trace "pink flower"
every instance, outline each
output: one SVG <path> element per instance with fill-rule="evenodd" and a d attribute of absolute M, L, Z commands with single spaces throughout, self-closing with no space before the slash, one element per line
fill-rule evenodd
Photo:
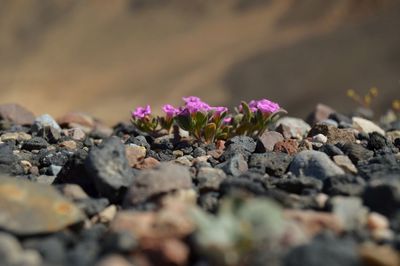
<path fill-rule="evenodd" d="M 137 107 L 133 113 L 132 111 L 132 116 L 137 119 L 142 119 L 151 114 L 151 107 L 148 105 L 145 106 L 147 107 Z"/>
<path fill-rule="evenodd" d="M 182 98 L 185 103 L 196 102 L 201 102 L 201 99 L 199 97 L 193 96 L 187 96 L 189 97 L 184 97 Z"/>
<path fill-rule="evenodd" d="M 176 115 L 180 112 L 180 110 L 169 104 L 167 104 L 163 106 L 163 110 L 166 114 L 166 116 L 170 118 L 175 116 Z"/>
<path fill-rule="evenodd" d="M 207 112 L 209 111 L 211 107 L 207 104 L 201 101 L 196 101 L 198 102 L 191 101 L 193 102 L 187 102 L 185 107 L 189 112 L 191 114 L 198 112 Z"/>
<path fill-rule="evenodd" d="M 276 103 L 268 100 L 266 99 L 262 99 L 257 102 L 257 109 L 261 111 L 264 114 L 268 114 L 273 113 L 279 110 L 280 108 L 279 104 Z"/>
<path fill-rule="evenodd" d="M 230 124 L 233 118 L 231 117 L 227 117 L 223 119 L 223 123 L 228 124 Z"/>
<path fill-rule="evenodd" d="M 221 107 L 213 107 L 209 108 L 213 111 L 214 111 L 214 115 L 216 116 L 220 116 L 224 113 L 228 111 L 228 108 L 226 107 L 219 106 Z"/>

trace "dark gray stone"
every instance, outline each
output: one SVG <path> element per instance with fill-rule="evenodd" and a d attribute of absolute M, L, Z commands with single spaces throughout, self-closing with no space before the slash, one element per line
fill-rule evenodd
<path fill-rule="evenodd" d="M 294 158 L 292 162 L 289 167 L 289 171 L 298 176 L 302 176 L 302 175 L 314 177 L 318 179 L 323 180 L 331 176 L 343 175 L 344 171 L 339 167 L 324 153 L 316 151 L 309 150 L 305 150 L 297 154 Z"/>
<path fill-rule="evenodd" d="M 231 157 L 224 162 L 216 166 L 216 168 L 219 168 L 223 170 L 227 175 L 238 176 L 244 173 L 248 170 L 248 166 L 247 162 L 242 154 L 239 153 L 232 157 Z"/>
<path fill-rule="evenodd" d="M 125 148 L 118 137 L 112 137 L 111 138 L 104 140 L 102 144 L 98 147 L 92 148 L 85 162 L 85 167 L 88 174 L 91 178 L 100 196 L 108 198 L 112 202 L 118 201 L 122 199 L 124 193 L 131 183 L 133 176 L 126 157 Z"/>
<path fill-rule="evenodd" d="M 349 240 L 342 240 L 331 238 L 324 238 L 320 237 L 313 240 L 311 243 L 293 248 L 285 257 L 283 265 L 286 266 L 297 266 L 301 265 L 314 266 L 362 266 L 355 243 Z"/>
<path fill-rule="evenodd" d="M 250 154 L 254 152 L 256 148 L 256 143 L 251 137 L 245 136 L 236 136 L 229 140 L 225 143 L 226 149 L 221 157 L 226 160 L 233 157 L 238 154 L 241 154 L 246 161 Z"/>
<path fill-rule="evenodd" d="M 182 189 L 188 189 L 192 188 L 192 179 L 189 171 L 187 167 L 182 166 L 172 163 L 162 163 L 153 169 L 142 170 L 138 175 L 134 177 L 133 182 L 128 191 L 125 197 L 124 204 L 126 206 L 137 205 L 155 196 L 175 190 Z"/>
<path fill-rule="evenodd" d="M 288 178 L 283 178 L 277 179 L 274 183 L 276 187 L 290 193 L 301 194 L 304 190 L 308 189 L 312 190 L 319 191 L 321 190 L 323 185 L 322 181 L 319 180 L 311 177 L 301 176 L 300 177 Z"/>
<path fill-rule="evenodd" d="M 40 137 L 33 137 L 32 139 L 25 141 L 22 145 L 22 149 L 28 150 L 28 151 L 44 149 L 48 147 L 49 145 L 49 143 L 44 139 Z"/>
<path fill-rule="evenodd" d="M 338 147 L 346 154 L 347 155 L 356 166 L 359 161 L 367 160 L 371 158 L 374 154 L 373 151 L 371 151 L 363 147 L 362 145 L 354 143 L 347 143 Z"/>
<path fill-rule="evenodd" d="M 255 153 L 250 156 L 249 163 L 249 168 L 253 170 L 253 169 L 262 173 L 267 173 L 273 176 L 280 176 L 285 173 L 293 158 L 293 157 L 285 153 L 277 152 L 268 152 L 264 153 Z"/>

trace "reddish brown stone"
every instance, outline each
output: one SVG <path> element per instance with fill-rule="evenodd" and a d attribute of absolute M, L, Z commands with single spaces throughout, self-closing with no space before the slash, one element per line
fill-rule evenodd
<path fill-rule="evenodd" d="M 23 125 L 31 125 L 34 121 L 35 117 L 33 113 L 18 104 L 3 104 L 1 105 L 0 106 L 0 119 L 2 119 L 16 124 Z"/>
<path fill-rule="evenodd" d="M 296 154 L 298 150 L 298 143 L 296 140 L 292 139 L 285 139 L 287 140 L 280 141 L 276 143 L 274 147 L 274 151 L 286 153 L 290 155 Z"/>
<path fill-rule="evenodd" d="M 273 151 L 274 147 L 276 143 L 284 140 L 284 138 L 281 133 L 274 131 L 266 131 L 258 138 L 257 145 L 257 150 L 258 152 Z"/>

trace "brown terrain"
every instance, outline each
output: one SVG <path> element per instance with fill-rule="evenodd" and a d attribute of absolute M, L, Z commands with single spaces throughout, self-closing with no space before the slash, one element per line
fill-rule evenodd
<path fill-rule="evenodd" d="M 374 108 L 381 111 L 387 108 L 393 98 L 400 98 L 400 1 L 380 0 L 242 0 L 221 1 L 205 0 L 129 0 L 55 1 L 51 0 L 23 1 L 6 0 L 0 2 L 0 103 L 18 102 L 37 114 L 46 113 L 58 116 L 72 110 L 86 111 L 111 123 L 129 118 L 129 111 L 136 106 L 150 103 L 156 110 L 164 103 L 179 104 L 183 95 L 198 95 L 213 104 L 225 104 L 232 106 L 242 99 L 267 97 L 279 102 L 293 115 L 304 116 L 315 103 L 324 102 L 344 112 L 355 106 L 344 94 L 350 87 L 362 92 L 375 85 L 381 91 Z"/>

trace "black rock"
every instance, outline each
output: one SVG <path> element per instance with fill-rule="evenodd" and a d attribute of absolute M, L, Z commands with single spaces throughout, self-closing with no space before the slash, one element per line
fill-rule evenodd
<path fill-rule="evenodd" d="M 3 173 L 12 173 L 13 171 L 13 165 L 17 164 L 17 159 L 16 155 L 13 154 L 13 149 L 14 145 L 10 143 L 6 143 L 4 144 L 0 144 L 0 172 Z"/>
<path fill-rule="evenodd" d="M 164 150 L 158 151 L 159 152 L 153 150 L 149 150 L 148 155 L 149 157 L 153 157 L 154 158 L 161 162 L 166 161 L 170 161 L 175 159 L 175 157 L 172 152 L 172 150 L 170 150 L 166 149 L 168 150 Z"/>
<path fill-rule="evenodd" d="M 68 161 L 70 156 L 67 152 L 61 152 L 53 151 L 41 150 L 38 155 L 39 159 L 40 166 L 43 167 L 47 167 L 51 165 L 56 165 L 61 166 L 65 165 Z"/>
<path fill-rule="evenodd" d="M 91 217 L 97 214 L 106 208 L 109 204 L 109 200 L 105 198 L 100 198 L 96 199 L 92 198 L 88 198 L 86 199 L 82 199 L 74 203 L 89 217 Z"/>
<path fill-rule="evenodd" d="M 246 178 L 234 177 L 230 178 L 228 178 L 223 181 L 220 185 L 220 192 L 222 196 L 233 194 L 239 192 L 245 192 L 256 195 L 264 195 L 266 194 L 266 190 L 263 184 L 261 183 L 253 182 L 253 181 Z"/>
<path fill-rule="evenodd" d="M 373 150 L 380 150 L 387 146 L 391 146 L 391 144 L 389 140 L 385 137 L 376 132 L 373 132 L 369 134 L 368 149 Z"/>
<path fill-rule="evenodd" d="M 347 174 L 349 175 L 345 175 L 330 177 L 324 180 L 323 188 L 323 192 L 331 196 L 341 195 L 346 196 L 358 196 L 362 194 L 367 183 L 360 177 L 351 175 Z"/>
<path fill-rule="evenodd" d="M 392 217 L 397 214 L 400 207 L 400 183 L 398 179 L 387 179 L 383 180 L 375 180 L 370 183 L 367 187 L 363 194 L 363 198 L 364 204 L 368 207 L 373 211 L 380 213 L 388 217 Z"/>
<path fill-rule="evenodd" d="M 235 154 L 237 155 L 231 157 L 224 162 L 216 166 L 216 168 L 219 168 L 223 170 L 227 175 L 238 176 L 247 171 L 248 169 L 248 165 L 242 154 Z"/>
<path fill-rule="evenodd" d="M 311 243 L 293 248 L 285 257 L 283 265 L 286 266 L 297 266 L 301 265 L 314 266 L 362 266 L 357 250 L 357 247 L 353 241 L 336 239 L 332 237 L 320 237 L 314 239 Z"/>
<path fill-rule="evenodd" d="M 98 193 L 95 187 L 92 179 L 87 172 L 85 167 L 85 163 L 88 153 L 84 150 L 80 149 L 70 157 L 66 164 L 63 167 L 54 182 L 54 184 L 64 184 L 69 183 L 76 184 L 82 187 L 83 190 L 89 195 L 93 197 L 97 197 Z"/>
<path fill-rule="evenodd" d="M 21 148 L 29 151 L 34 150 L 38 150 L 47 148 L 49 145 L 49 144 L 44 138 L 38 137 L 33 137 L 33 138 L 24 142 Z"/>
<path fill-rule="evenodd" d="M 223 154 L 222 157 L 225 161 L 226 160 L 238 154 L 241 154 L 245 159 L 246 161 L 250 154 L 254 152 L 256 148 L 256 143 L 251 137 L 245 136 L 236 136 L 229 140 L 225 143 L 226 149 Z"/>
<path fill-rule="evenodd" d="M 255 153 L 250 156 L 249 163 L 249 168 L 253 170 L 253 169 L 262 173 L 267 173 L 273 176 L 280 176 L 285 173 L 293 158 L 289 155 L 285 153 L 277 152 L 268 152 L 264 153 Z"/>
<path fill-rule="evenodd" d="M 386 154 L 384 155 L 379 155 L 375 157 L 370 159 L 370 160 L 359 163 L 357 167 L 361 176 L 368 180 L 375 179 L 379 179 L 391 177 L 395 177 L 400 179 L 400 163 L 398 159 L 396 159 L 395 155 L 391 154 Z"/>
<path fill-rule="evenodd" d="M 343 145 L 338 144 L 340 149 L 348 156 L 355 165 L 360 161 L 367 160 L 369 159 L 374 155 L 373 151 L 371 151 L 363 147 L 362 145 L 354 143 L 346 143 Z"/>
<path fill-rule="evenodd" d="M 113 135 L 115 135 L 119 137 L 121 137 L 124 135 L 130 135 L 137 136 L 138 134 L 137 128 L 132 124 L 130 123 L 118 123 L 113 129 Z"/>
<path fill-rule="evenodd" d="M 305 190 L 310 190 L 319 191 L 321 190 L 323 185 L 322 181 L 319 180 L 311 177 L 301 176 L 299 177 L 285 178 L 281 178 L 277 179 L 274 183 L 276 187 L 280 189 L 290 193 L 301 194 Z"/>
<path fill-rule="evenodd" d="M 394 143 L 395 146 L 400 149 L 400 138 L 396 138 L 393 143 Z"/>
<path fill-rule="evenodd" d="M 133 176 L 126 157 L 125 148 L 118 137 L 112 137 L 111 138 L 104 140 L 99 147 L 96 147 L 91 150 L 85 162 L 86 171 L 91 178 L 100 196 L 108 198 L 112 202 L 118 201 L 122 199 L 123 195 L 127 188 L 132 182 Z"/>
<path fill-rule="evenodd" d="M 340 125 L 340 124 L 347 125 L 351 125 L 352 123 L 352 122 L 351 118 L 350 118 L 345 115 L 336 112 L 329 115 L 329 119 L 331 119 L 335 121 Z"/>
<path fill-rule="evenodd" d="M 319 150 L 320 152 L 324 152 L 325 153 L 332 158 L 334 156 L 338 155 L 342 155 L 344 154 L 341 149 L 336 146 L 332 144 L 324 144 Z"/>

